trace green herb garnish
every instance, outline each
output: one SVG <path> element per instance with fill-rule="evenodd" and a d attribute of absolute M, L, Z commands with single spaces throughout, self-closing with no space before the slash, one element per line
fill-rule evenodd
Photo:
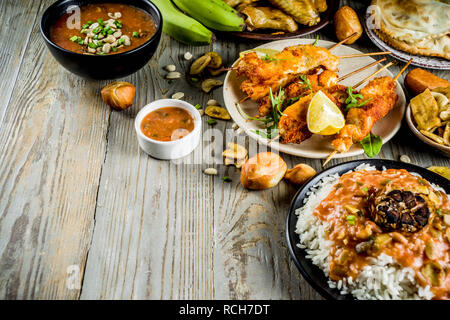
<path fill-rule="evenodd" d="M 202 109 L 202 106 L 200 104 L 196 104 L 195 107 L 197 110 Z"/>
<path fill-rule="evenodd" d="M 226 176 L 225 176 L 221 178 L 223 180 L 221 181 L 227 182 L 231 182 L 232 180 L 230 177 Z"/>
<path fill-rule="evenodd" d="M 277 59 L 273 57 L 268 55 L 267 53 L 266 55 L 262 57 L 262 60 L 267 61 L 276 61 Z"/>
<path fill-rule="evenodd" d="M 436 212 L 439 216 L 442 216 L 442 212 L 441 209 L 437 209 Z"/>
<path fill-rule="evenodd" d="M 194 82 L 198 82 L 199 80 L 199 79 L 195 77 L 191 77 L 191 81 Z"/>
<path fill-rule="evenodd" d="M 209 119 L 208 121 L 207 119 L 207 123 L 210 125 L 214 125 L 218 122 L 217 121 L 213 119 Z"/>
<path fill-rule="evenodd" d="M 288 106 L 292 105 L 293 104 L 299 100 L 300 98 L 300 96 L 296 97 L 287 99 L 285 105 Z"/>
<path fill-rule="evenodd" d="M 356 216 L 352 215 L 348 215 L 346 218 L 346 219 L 348 223 L 348 224 L 352 225 L 355 225 Z"/>
<path fill-rule="evenodd" d="M 360 143 L 363 148 L 366 155 L 371 158 L 378 154 L 380 152 L 382 145 L 382 140 L 380 136 L 372 135 L 374 134 L 370 133 L 366 137 L 362 139 Z"/>
<path fill-rule="evenodd" d="M 365 187 L 361 189 L 365 192 L 368 192 L 369 188 L 368 190 L 368 187 Z"/>
<path fill-rule="evenodd" d="M 79 36 L 73 36 L 70 38 L 68 39 L 73 42 L 77 41 L 78 37 Z"/>
<path fill-rule="evenodd" d="M 115 52 L 117 52 L 118 49 L 116 47 L 112 47 L 112 51 Z"/>
<path fill-rule="evenodd" d="M 313 44 L 311 45 L 316 46 L 317 44 L 319 39 L 319 35 L 318 34 Z"/>
<path fill-rule="evenodd" d="M 305 84 L 303 85 L 307 86 L 310 91 L 311 99 L 313 96 L 313 91 L 312 86 L 310 81 L 307 77 L 306 75 L 301 75 L 300 78 L 302 80 L 298 82 L 301 84 Z"/>
<path fill-rule="evenodd" d="M 356 94 L 353 92 L 354 90 L 351 86 L 347 88 L 347 91 L 348 97 L 345 101 L 346 107 L 345 106 L 345 111 L 347 111 L 352 108 L 359 108 L 363 106 L 369 102 L 372 98 L 370 98 L 362 102 L 358 102 L 357 98 L 358 99 L 363 99 L 363 96 L 360 94 Z"/>
<path fill-rule="evenodd" d="M 132 34 L 133 37 L 138 38 L 139 37 L 139 33 L 136 31 L 135 30 Z"/>
<path fill-rule="evenodd" d="M 260 118 L 252 117 L 246 114 L 242 109 L 238 103 L 236 105 L 241 115 L 248 119 L 262 122 L 265 126 L 265 131 L 259 130 L 255 130 L 254 132 L 262 137 L 267 139 L 271 139 L 275 137 L 279 134 L 278 125 L 280 119 L 283 114 L 281 109 L 285 100 L 284 91 L 281 87 L 277 95 L 273 95 L 271 88 L 269 88 L 269 95 L 272 106 L 272 109 L 269 115 L 264 118 Z"/>

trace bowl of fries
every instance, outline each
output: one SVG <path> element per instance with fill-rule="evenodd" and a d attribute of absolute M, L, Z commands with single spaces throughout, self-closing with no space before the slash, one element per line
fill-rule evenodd
<path fill-rule="evenodd" d="M 450 157 L 450 86 L 446 87 L 436 88 L 431 90 L 427 89 L 417 96 L 412 98 L 406 112 L 406 120 L 413 133 L 422 141 L 438 150 L 442 153 Z"/>

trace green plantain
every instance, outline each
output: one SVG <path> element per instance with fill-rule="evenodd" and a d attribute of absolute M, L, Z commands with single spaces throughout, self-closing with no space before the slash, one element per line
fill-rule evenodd
<path fill-rule="evenodd" d="M 242 31 L 245 26 L 243 18 L 239 16 L 238 12 L 221 0 L 173 0 L 176 6 L 183 11 L 209 28 L 220 31 Z"/>
<path fill-rule="evenodd" d="M 181 12 L 174 6 L 170 0 L 151 0 L 159 9 L 163 18 L 163 32 L 169 35 L 182 43 L 194 45 L 206 45 L 211 43 L 215 39 L 214 34 L 199 22 Z"/>

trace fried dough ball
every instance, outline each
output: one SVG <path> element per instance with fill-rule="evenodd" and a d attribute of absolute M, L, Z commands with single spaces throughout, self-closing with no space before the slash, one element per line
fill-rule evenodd
<path fill-rule="evenodd" d="M 254 190 L 262 190 L 271 188 L 278 184 L 284 176 L 287 169 L 287 166 L 283 159 L 277 154 L 270 152 L 262 152 L 248 159 L 241 168 L 241 184 L 246 188 Z"/>

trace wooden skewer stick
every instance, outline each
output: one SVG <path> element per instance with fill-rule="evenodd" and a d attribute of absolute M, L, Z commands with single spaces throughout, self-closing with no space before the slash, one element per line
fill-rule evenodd
<path fill-rule="evenodd" d="M 328 49 L 329 50 L 331 51 L 332 50 L 338 47 L 348 40 L 349 39 L 354 36 L 357 35 L 357 32 L 356 32 L 352 34 L 346 38 L 337 43 Z"/>
<path fill-rule="evenodd" d="M 394 64 L 393 62 L 389 62 L 389 63 L 385 65 L 368 76 L 364 79 L 359 82 L 355 85 L 354 84 L 353 88 L 356 88 L 361 85 L 365 82 L 373 77 L 380 72 Z"/>
<path fill-rule="evenodd" d="M 369 68 L 386 60 L 385 56 L 384 58 L 383 58 L 361 68 L 345 75 L 341 77 L 340 77 L 336 80 L 339 82 L 353 75 Z"/>
<path fill-rule="evenodd" d="M 277 135 L 277 136 L 269 140 L 268 144 L 270 144 L 274 141 L 280 138 L 280 134 Z"/>
<path fill-rule="evenodd" d="M 342 59 L 347 58 L 351 58 L 367 56 L 371 56 L 382 55 L 390 54 L 393 52 L 389 51 L 383 51 L 379 52 L 363 53 L 362 53 L 347 55 L 338 56 L 338 58 Z"/>
<path fill-rule="evenodd" d="M 244 102 L 250 98 L 251 97 L 247 96 L 243 98 L 239 101 L 239 103 L 243 103 Z"/>
<path fill-rule="evenodd" d="M 395 81 L 397 81 L 400 76 L 406 69 L 411 63 L 413 60 L 413 58 L 411 58 L 406 64 L 395 77 L 394 80 Z"/>
<path fill-rule="evenodd" d="M 334 150 L 334 151 L 330 153 L 330 154 L 325 161 L 322 166 L 323 167 L 325 167 L 327 163 L 331 160 L 338 151 L 336 150 Z"/>

